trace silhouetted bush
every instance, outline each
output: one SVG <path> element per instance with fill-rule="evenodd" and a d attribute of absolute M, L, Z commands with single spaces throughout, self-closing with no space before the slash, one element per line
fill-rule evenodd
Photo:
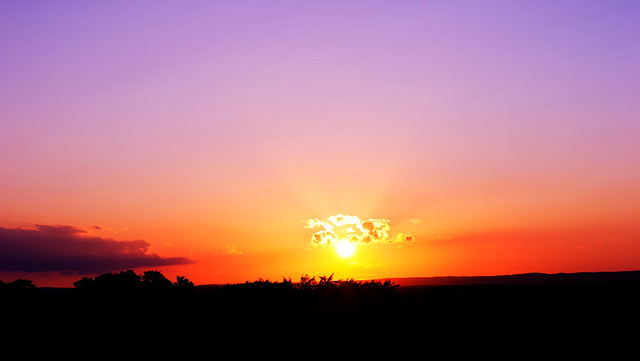
<path fill-rule="evenodd" d="M 398 286 L 389 281 L 356 281 L 352 279 L 342 280 L 334 280 L 332 275 L 319 277 L 319 281 L 305 274 L 300 278 L 300 282 L 295 283 L 290 279 L 285 278 L 280 282 L 274 282 L 260 278 L 254 281 L 236 284 L 229 284 L 218 290 L 217 294 L 244 292 L 246 295 L 250 292 L 255 296 L 261 296 L 278 292 L 299 292 L 320 295 L 340 295 L 361 293 L 370 296 L 386 294 L 392 294 Z M 131 270 L 115 273 L 104 273 L 93 278 L 89 277 L 84 277 L 73 283 L 76 290 L 83 291 L 118 292 L 135 291 L 151 291 L 192 290 L 197 287 L 185 276 L 177 276 L 175 282 L 170 281 L 160 271 L 152 270 L 146 271 L 139 275 Z"/>
<path fill-rule="evenodd" d="M 273 282 L 261 278 L 252 282 L 247 281 L 241 284 L 228 285 L 224 287 L 231 289 L 236 288 L 255 289 L 255 290 L 293 289 L 302 291 L 321 292 L 325 292 L 338 289 L 343 290 L 347 290 L 353 292 L 393 292 L 398 286 L 388 280 L 383 282 L 375 280 L 367 281 L 356 281 L 352 279 L 342 280 L 333 280 L 333 274 L 329 276 L 320 276 L 320 281 L 316 281 L 316 277 L 310 277 L 306 274 L 300 277 L 300 283 L 294 283 L 289 279 L 283 278 L 283 282 Z"/>

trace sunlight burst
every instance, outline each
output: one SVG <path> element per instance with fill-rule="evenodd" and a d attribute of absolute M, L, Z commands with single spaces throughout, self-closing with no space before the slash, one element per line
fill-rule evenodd
<path fill-rule="evenodd" d="M 335 246 L 335 250 L 338 255 L 343 258 L 348 258 L 352 257 L 355 253 L 356 249 L 356 247 L 355 243 L 345 240 L 338 242 Z"/>
<path fill-rule="evenodd" d="M 329 217 L 325 220 L 319 219 L 307 219 L 305 228 L 315 230 L 311 238 L 311 244 L 315 246 L 324 247 L 334 247 L 339 255 L 346 258 L 350 257 L 354 254 L 356 246 L 372 243 L 385 243 L 412 242 L 415 238 L 409 233 L 399 233 L 394 236 L 390 236 L 389 232 L 391 227 L 388 219 L 379 219 L 371 218 L 363 220 L 356 216 L 339 214 Z"/>

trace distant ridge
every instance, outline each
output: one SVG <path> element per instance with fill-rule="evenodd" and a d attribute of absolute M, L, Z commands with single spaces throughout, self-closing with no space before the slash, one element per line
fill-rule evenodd
<path fill-rule="evenodd" d="M 431 277 L 388 278 L 383 278 L 378 280 L 389 280 L 400 286 L 434 286 L 457 285 L 495 285 L 518 284 L 551 284 L 574 283 L 593 283 L 627 281 L 636 281 L 640 280 L 640 270 L 634 271 L 598 272 L 560 273 L 553 274 L 539 273 L 529 273 L 509 275 L 485 276 L 453 276 Z"/>

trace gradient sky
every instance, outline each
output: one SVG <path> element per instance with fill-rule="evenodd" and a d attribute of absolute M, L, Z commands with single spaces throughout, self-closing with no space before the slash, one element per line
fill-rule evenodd
<path fill-rule="evenodd" d="M 237 282 L 335 273 L 335 278 L 357 278 L 631 270 L 640 268 L 640 1 L 535 1 L 4 1 L 0 3 L 0 254 L 0 279 L 6 281 L 21 277 L 34 280 L 37 285 L 69 285 L 84 275 L 119 267 L 156 268 L 170 276 L 185 275 L 197 284 Z M 353 258 L 343 259 L 327 247 L 314 247 L 306 221 L 339 214 L 389 220 L 391 235 L 412 234 L 412 241 L 359 245 Z M 86 264 L 104 264 L 103 269 L 87 268 Z"/>

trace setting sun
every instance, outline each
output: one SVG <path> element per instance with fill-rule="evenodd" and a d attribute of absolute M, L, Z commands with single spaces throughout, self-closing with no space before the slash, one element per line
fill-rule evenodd
<path fill-rule="evenodd" d="M 335 250 L 338 255 L 343 258 L 348 258 L 352 257 L 355 253 L 356 249 L 356 245 L 352 242 L 344 240 L 339 242 L 335 244 Z"/>
<path fill-rule="evenodd" d="M 310 229 L 314 231 L 311 237 L 310 243 L 315 247 L 332 247 L 338 256 L 345 259 L 353 257 L 356 251 L 357 246 L 375 243 L 381 243 L 388 244 L 400 242 L 411 242 L 414 238 L 412 234 L 408 233 L 397 233 L 394 237 L 389 234 L 391 227 L 391 221 L 383 218 L 369 218 L 364 220 L 357 216 L 341 214 L 338 214 L 324 219 L 315 218 L 306 220 L 306 229 Z"/>
<path fill-rule="evenodd" d="M 390 236 L 389 233 L 391 227 L 390 220 L 382 218 L 379 219 L 373 218 L 362 220 L 357 216 L 339 214 L 329 217 L 325 220 L 316 218 L 306 220 L 306 229 L 311 229 L 315 231 L 311 238 L 311 244 L 317 247 L 333 247 L 338 255 L 343 258 L 349 258 L 353 256 L 356 250 L 356 246 L 374 243 L 384 243 L 409 242 L 413 241 L 413 236 L 409 233 L 399 233 L 394 236 Z"/>

